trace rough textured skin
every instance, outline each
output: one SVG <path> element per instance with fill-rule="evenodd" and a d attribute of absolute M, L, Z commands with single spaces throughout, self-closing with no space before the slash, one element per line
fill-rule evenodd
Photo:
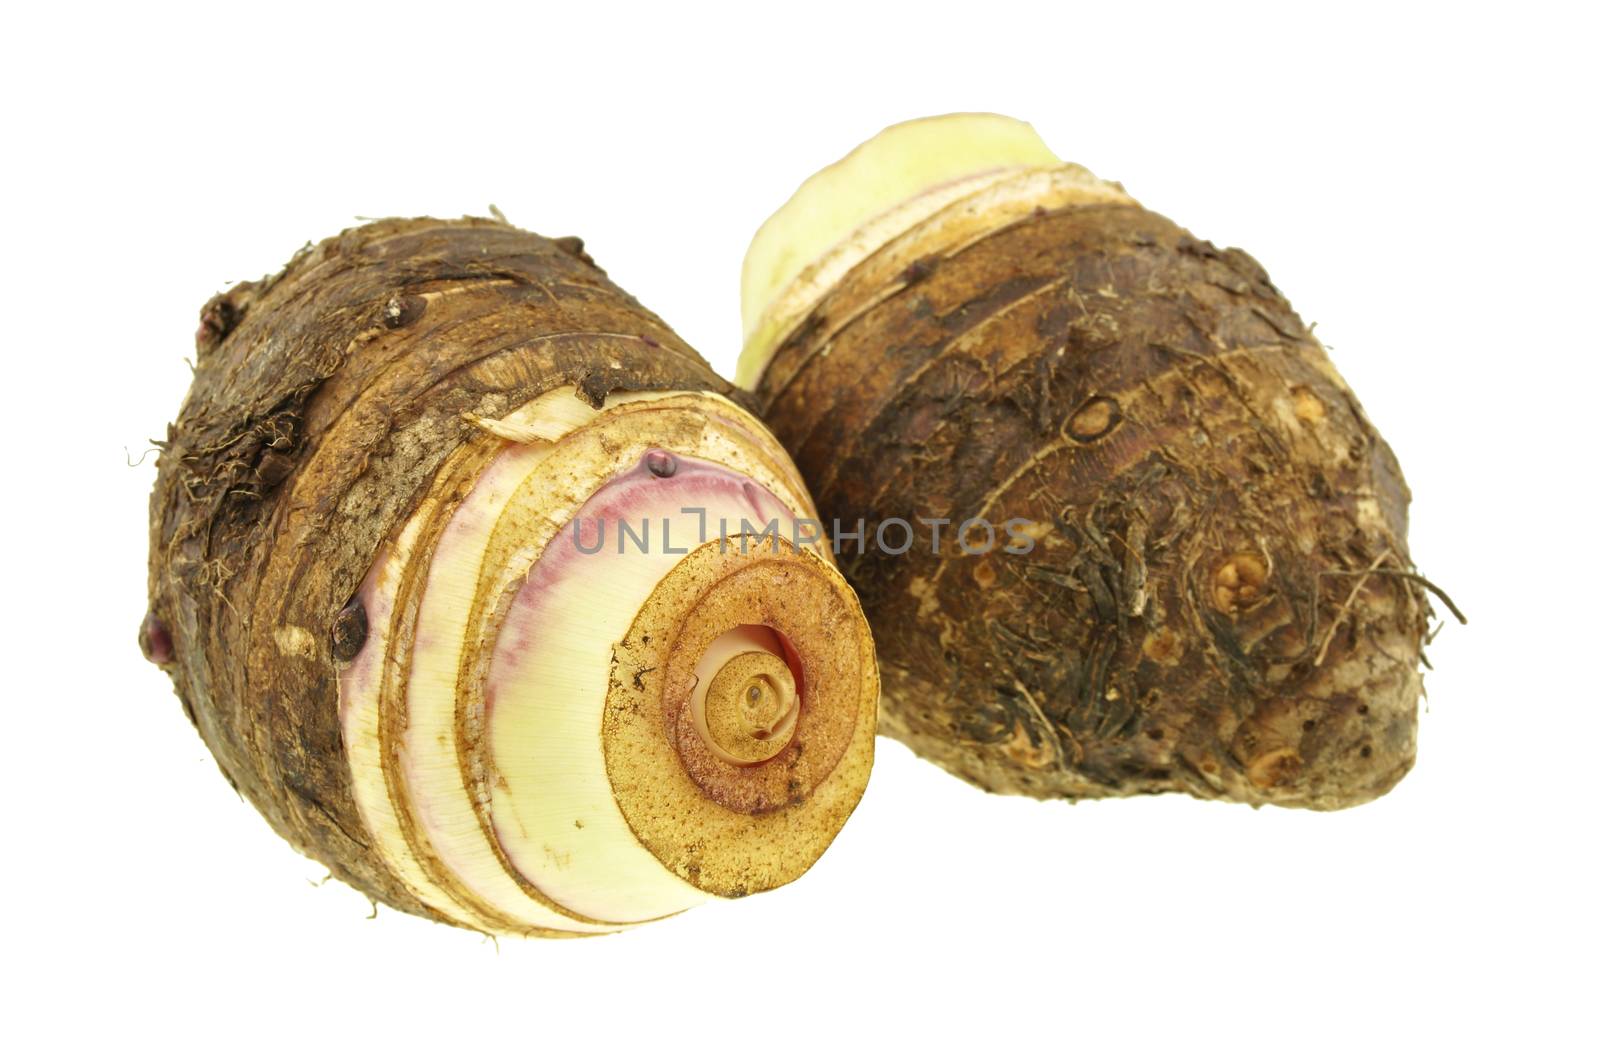
<path fill-rule="evenodd" d="M 858 591 L 878 644 L 884 692 L 881 730 L 986 790 L 1075 798 L 1162 792 L 1327 809 L 1357 804 L 1388 791 L 1414 762 L 1420 655 L 1430 613 L 1405 547 L 1408 492 L 1395 459 L 1310 333 L 1253 260 L 1238 250 L 1221 251 L 1134 204 L 1044 210 L 968 244 L 922 254 L 893 275 L 871 259 L 856 268 L 779 347 L 757 390 L 771 427 L 794 455 L 826 521 L 867 521 L 867 551 L 840 550 L 839 563 Z M 923 524 L 912 552 L 890 557 L 871 543 L 874 523 L 894 517 L 1031 521 L 1032 552 L 962 556 L 951 525 L 935 557 Z"/>
<path fill-rule="evenodd" d="M 576 240 L 551 241 L 490 219 L 381 221 L 354 229 L 299 253 L 281 274 L 219 295 L 203 308 L 192 388 L 162 447 L 151 505 L 150 612 L 140 634 L 145 653 L 170 674 L 185 709 L 228 778 L 296 848 L 327 865 L 337 876 L 398 909 L 431 916 L 378 861 L 353 804 L 339 725 L 332 646 L 339 617 L 384 539 L 406 516 L 446 456 L 472 433 L 462 414 L 496 418 L 551 389 L 570 383 L 596 407 L 612 389 L 729 390 L 696 353 L 596 268 Z M 348 615 L 337 636 L 351 638 Z"/>

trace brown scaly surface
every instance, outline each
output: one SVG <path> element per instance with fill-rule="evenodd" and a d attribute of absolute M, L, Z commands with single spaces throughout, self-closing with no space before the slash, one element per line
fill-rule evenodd
<path fill-rule="evenodd" d="M 867 520 L 869 551 L 841 550 L 839 563 L 858 591 L 878 644 L 884 692 L 881 730 L 984 789 L 1068 798 L 1163 792 L 1324 809 L 1355 805 L 1387 792 L 1414 763 L 1420 656 L 1430 612 L 1405 547 L 1408 492 L 1395 459 L 1319 346 L 1255 261 L 1238 250 L 1221 251 L 1136 205 L 1091 205 L 1035 214 L 973 242 L 924 254 L 888 275 L 881 251 L 851 272 L 777 350 L 758 391 L 770 425 L 794 455 L 826 520 Z M 923 524 L 911 553 L 889 557 L 869 545 L 876 521 L 911 517 L 1034 521 L 1031 553 L 961 556 L 950 527 L 936 557 Z"/>
<path fill-rule="evenodd" d="M 558 386 L 571 385 L 597 408 L 612 390 L 730 390 L 692 349 L 596 268 L 576 240 L 552 241 L 488 219 L 382 221 L 349 230 L 297 255 L 281 274 L 216 296 L 203 309 L 192 388 L 162 447 L 151 505 L 150 612 L 140 635 L 145 651 L 170 674 L 184 707 L 230 782 L 299 850 L 327 865 L 340 878 L 399 909 L 438 918 L 411 897 L 374 855 L 352 799 L 337 712 L 332 627 L 387 535 L 403 521 L 441 463 L 470 434 L 463 413 L 495 418 Z"/>

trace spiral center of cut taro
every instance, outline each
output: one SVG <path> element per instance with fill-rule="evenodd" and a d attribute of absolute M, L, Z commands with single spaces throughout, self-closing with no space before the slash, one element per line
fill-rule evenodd
<path fill-rule="evenodd" d="M 697 682 L 691 705 L 695 726 L 708 747 L 719 759 L 732 764 L 756 764 L 771 758 L 790 745 L 798 721 L 800 700 L 795 676 L 774 633 L 757 625 L 743 625 L 715 639 L 696 666 Z"/>

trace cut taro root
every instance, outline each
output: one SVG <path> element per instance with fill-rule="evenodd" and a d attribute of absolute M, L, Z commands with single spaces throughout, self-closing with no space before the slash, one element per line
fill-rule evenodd
<path fill-rule="evenodd" d="M 870 770 L 878 688 L 872 645 L 855 597 L 834 567 L 828 545 L 793 531 L 815 515 L 807 492 L 782 449 L 690 348 L 598 271 L 573 241 L 549 241 L 493 220 L 414 220 L 367 224 L 298 255 L 281 275 L 219 295 L 203 312 L 196 381 L 163 449 L 152 507 L 151 603 L 140 641 L 169 676 L 223 771 L 289 841 L 377 900 L 414 913 L 496 934 L 596 934 L 659 919 L 716 896 L 736 897 L 786 884 L 812 866 L 854 808 Z"/>

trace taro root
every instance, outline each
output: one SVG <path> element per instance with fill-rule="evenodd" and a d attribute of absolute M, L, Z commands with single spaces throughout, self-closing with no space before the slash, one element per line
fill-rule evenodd
<path fill-rule="evenodd" d="M 980 788 L 1070 799 L 1161 792 L 1322 809 L 1350 806 L 1386 793 L 1414 763 L 1420 658 L 1431 610 L 1406 548 L 1408 491 L 1395 458 L 1309 330 L 1248 254 L 1207 244 L 1076 165 L 1062 164 L 1024 123 L 993 115 L 958 115 L 895 126 L 808 181 L 756 235 L 744 265 L 746 344 L 739 374 L 805 476 L 824 519 L 848 531 L 865 522 L 865 549 L 838 551 L 875 632 L 884 685 L 880 729 Z M 881 539 L 873 532 L 899 520 L 918 533 L 908 551 L 902 524 Z"/>
<path fill-rule="evenodd" d="M 497 934 L 594 934 L 657 919 L 716 896 L 736 897 L 788 883 L 816 861 L 858 801 L 871 766 L 878 677 L 864 620 L 825 543 L 802 534 L 813 505 L 786 454 L 694 351 L 598 270 L 575 241 L 551 241 L 492 220 L 369 223 L 298 254 L 280 275 L 217 296 L 203 310 L 194 385 L 163 446 L 151 509 L 150 602 L 140 644 L 167 673 L 223 772 L 288 841 L 373 898 L 408 912 Z"/>

